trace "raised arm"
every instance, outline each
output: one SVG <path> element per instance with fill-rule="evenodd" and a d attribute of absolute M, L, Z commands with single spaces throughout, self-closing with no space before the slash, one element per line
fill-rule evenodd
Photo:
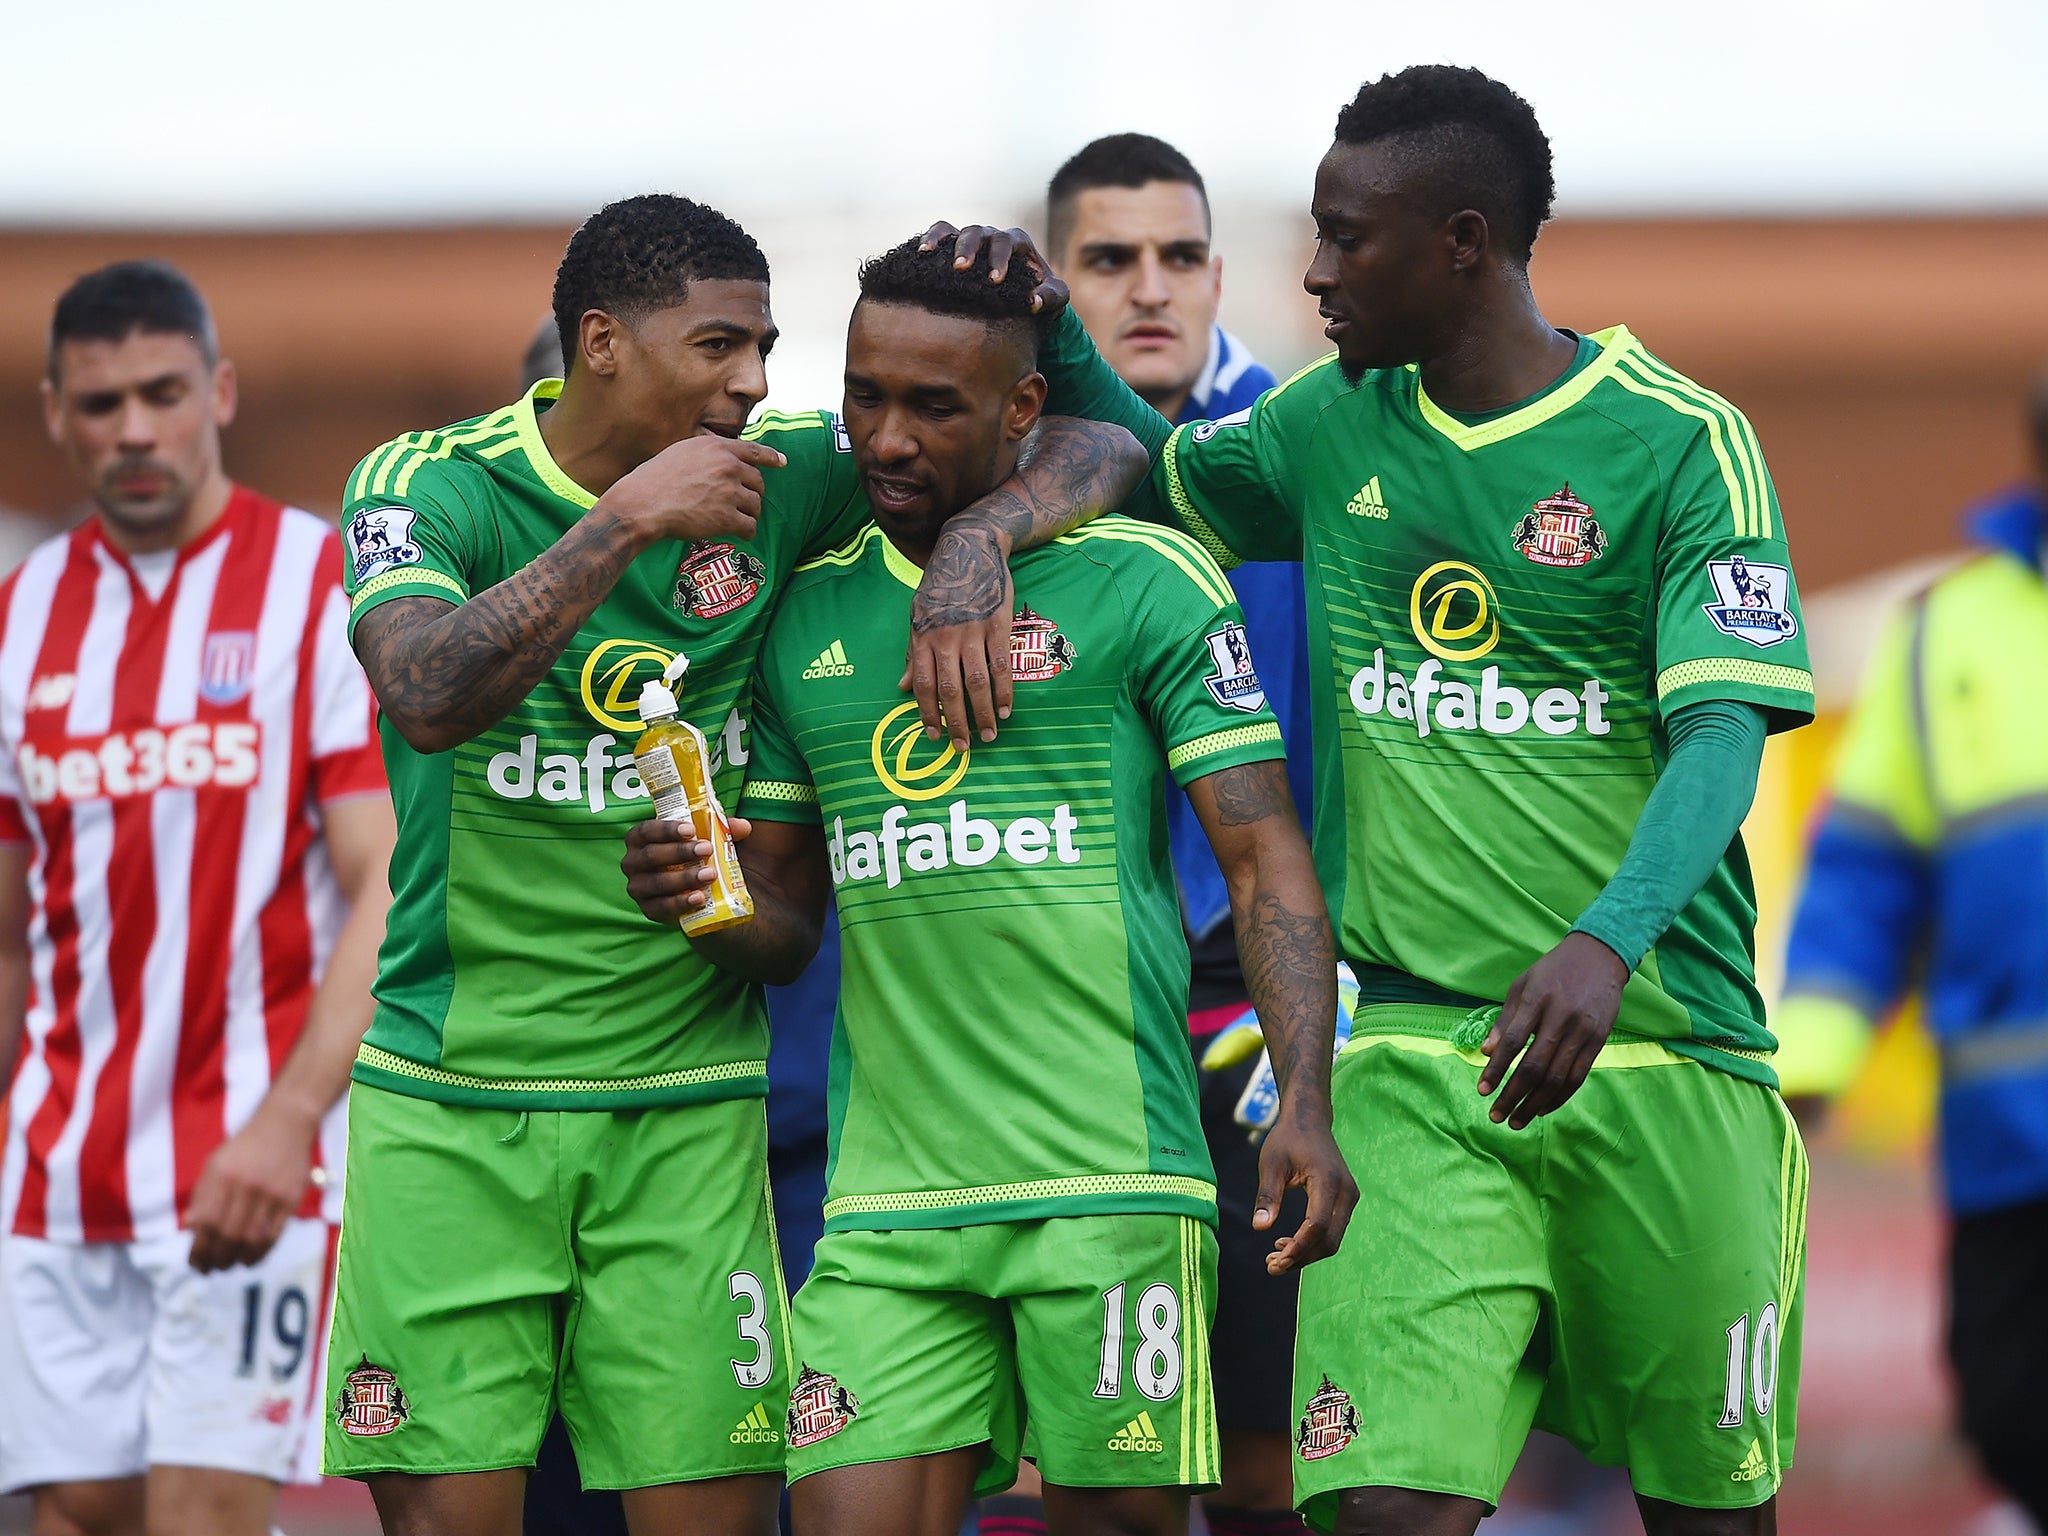
<path fill-rule="evenodd" d="M 817 953 L 831 884 L 823 829 L 814 825 L 733 817 L 729 822 L 756 913 L 751 921 L 688 940 L 704 958 L 743 979 L 768 985 L 784 985 L 798 977 Z M 621 865 L 629 894 L 649 920 L 670 927 L 706 903 L 705 889 L 715 877 L 709 863 L 711 844 L 691 838 L 687 827 L 652 819 L 630 829 Z"/>
<path fill-rule="evenodd" d="M 1330 1079 L 1337 1000 L 1334 943 L 1323 896 L 1287 783 L 1284 761 L 1275 759 L 1233 765 L 1191 782 L 1187 790 L 1227 881 L 1242 967 L 1282 1094 L 1277 1120 L 1262 1149 L 1254 1228 L 1270 1229 L 1286 1186 L 1307 1186 L 1308 1208 L 1299 1230 L 1278 1240 L 1266 1266 L 1274 1274 L 1294 1269 L 1337 1251 L 1359 1194 L 1331 1133 Z"/>
<path fill-rule="evenodd" d="M 783 454 L 761 443 L 702 436 L 674 444 L 618 481 L 551 548 L 510 577 L 458 604 L 423 595 L 398 596 L 368 611 L 354 629 L 353 645 L 383 709 L 408 744 L 423 753 L 448 751 L 501 721 L 541 680 L 636 557 L 660 539 L 751 538 L 763 490 L 761 469 L 784 464 Z"/>
<path fill-rule="evenodd" d="M 1043 419 L 1015 475 L 953 517 L 942 532 L 913 601 L 911 634 L 903 684 L 915 695 L 923 721 L 932 736 L 947 729 L 959 750 L 969 747 L 971 723 L 985 741 L 994 740 L 998 721 L 1007 718 L 1014 698 L 1009 656 L 1015 593 L 1007 564 L 1012 554 L 1044 544 L 1120 504 L 1146 477 L 1149 457 L 1129 431 L 1111 423 L 1062 417 Z"/>

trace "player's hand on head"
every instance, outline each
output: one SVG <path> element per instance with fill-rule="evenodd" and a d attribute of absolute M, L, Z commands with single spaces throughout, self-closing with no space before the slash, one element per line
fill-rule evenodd
<path fill-rule="evenodd" d="M 783 466 L 788 461 L 779 451 L 760 442 L 703 434 L 674 443 L 621 478 L 598 501 L 649 542 L 670 539 L 694 542 L 752 538 L 764 493 L 763 469 Z"/>
<path fill-rule="evenodd" d="M 943 220 L 931 226 L 921 240 L 920 249 L 929 251 L 948 238 L 956 238 L 955 267 L 969 267 L 985 244 L 989 251 L 991 281 L 1002 282 L 1012 261 L 1024 261 L 1037 283 L 1033 293 L 1033 312 L 1049 317 L 1056 316 L 1069 304 L 1069 288 L 1052 270 L 1028 232 L 1020 228 L 1005 229 L 975 224 L 959 228 Z"/>
<path fill-rule="evenodd" d="M 1339 1249 L 1360 1194 L 1332 1134 L 1327 1104 L 1316 1110 L 1305 1104 L 1283 1101 L 1277 1120 L 1261 1146 L 1253 1228 L 1267 1232 L 1278 1218 L 1283 1194 L 1290 1187 L 1305 1187 L 1308 1202 L 1304 1219 L 1295 1232 L 1281 1236 L 1265 1259 L 1268 1272 L 1277 1276 L 1334 1254 Z"/>
<path fill-rule="evenodd" d="M 629 829 L 626 839 L 626 851 L 620 862 L 630 896 L 650 921 L 672 927 L 707 904 L 707 889 L 716 879 L 710 842 L 697 837 L 692 826 L 652 818 Z M 727 820 L 731 837 L 742 840 L 752 832 L 750 821 L 733 816 Z"/>
<path fill-rule="evenodd" d="M 193 1235 L 188 1263 L 202 1274 L 258 1262 L 267 1254 L 299 1206 L 309 1182 L 319 1117 L 294 1114 L 266 1100 L 244 1128 L 217 1148 L 202 1171 L 191 1198 L 185 1223 Z"/>
<path fill-rule="evenodd" d="M 928 738 L 948 734 L 957 750 L 968 751 L 977 730 L 983 743 L 995 740 L 999 721 L 1009 717 L 1014 697 L 1010 647 L 1013 623 L 1014 586 L 1001 540 L 967 513 L 953 519 L 941 533 L 913 601 L 911 634 L 901 686 L 914 694 Z"/>
<path fill-rule="evenodd" d="M 1586 933 L 1573 932 L 1513 981 L 1498 1019 L 1480 1048 L 1489 1058 L 1477 1082 L 1482 1096 L 1501 1090 L 1490 1111 L 1491 1118 L 1518 1130 L 1564 1104 L 1583 1082 L 1613 1028 L 1630 970 L 1611 948 Z"/>

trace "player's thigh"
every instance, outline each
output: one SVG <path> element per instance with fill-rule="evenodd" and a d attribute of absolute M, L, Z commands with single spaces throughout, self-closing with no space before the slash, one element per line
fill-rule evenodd
<path fill-rule="evenodd" d="M 568 1317 L 559 1398 L 586 1488 L 630 1488 L 781 1471 L 783 1455 L 780 1426 L 788 1394 L 788 1308 L 776 1251 L 766 1172 L 765 1118 L 759 1099 L 578 1116 L 575 1124 L 573 1238 L 579 1295 Z"/>
<path fill-rule="evenodd" d="M 793 1536 L 955 1536 L 984 1462 L 978 1447 L 961 1449 L 881 1462 L 842 1465 L 807 1476 L 790 1488 Z"/>
<path fill-rule="evenodd" d="M 147 1536 L 269 1536 L 277 1503 L 278 1483 L 267 1477 L 210 1467 L 155 1465 L 147 1475 Z"/>
<path fill-rule="evenodd" d="M 1216 1241 L 1210 1225 L 1192 1216 L 1149 1213 L 1074 1217 L 1019 1224 L 1006 1256 L 1004 1283 L 1015 1321 L 1018 1368 L 1030 1428 L 1028 1448 L 1046 1482 L 1072 1488 L 1183 1488 L 1217 1483 L 1219 1456 L 1208 1339 L 1214 1308 Z"/>
<path fill-rule="evenodd" d="M 629 1536 L 776 1536 L 783 1479 L 778 1473 L 759 1473 L 628 1489 L 621 1494 Z"/>
<path fill-rule="evenodd" d="M 138 1478 L 148 1466 L 145 1429 L 154 1297 L 127 1244 L 59 1244 L 16 1234 L 0 1237 L 0 1397 L 0 1492 L 50 1484 L 90 1484 Z"/>
<path fill-rule="evenodd" d="M 368 1474 L 365 1479 L 374 1501 L 384 1536 L 519 1536 L 526 1472 L 521 1468 L 466 1473 L 425 1475 L 397 1473 Z"/>
<path fill-rule="evenodd" d="M 1595 1071 L 1554 1129 L 1544 1188 L 1555 1296 L 1550 1374 L 1539 1421 L 1603 1464 L 1626 1466 L 1642 1498 L 1699 1509 L 1746 1508 L 1770 1500 L 1791 1457 L 1799 1375 L 1807 1164 L 1798 1133 L 1775 1090 L 1688 1062 Z"/>
<path fill-rule="evenodd" d="M 155 1297 L 146 1411 L 147 1451 L 151 1467 L 211 1470 L 273 1484 L 290 1479 L 318 1410 L 317 1362 L 330 1251 L 330 1228 L 318 1219 L 289 1220 L 274 1245 L 258 1263 L 202 1275 L 188 1264 L 189 1233 L 135 1247 Z M 166 1498 L 189 1494 L 223 1510 L 240 1506 L 247 1491 L 231 1480 L 216 1488 L 203 1478 L 159 1482 L 152 1474 L 151 1511 L 153 1528 Z"/>
<path fill-rule="evenodd" d="M 1546 1123 L 1515 1133 L 1488 1120 L 1473 1062 L 1420 1035 L 1389 1041 L 1367 1033 L 1333 1068 L 1336 1137 L 1362 1193 L 1343 1249 L 1303 1271 L 1295 1363 L 1295 1495 L 1315 1525 L 1330 1528 L 1341 1489 L 1382 1487 L 1445 1494 L 1494 1504 L 1527 1435 L 1542 1377 L 1530 1350 L 1549 1291 L 1534 1179 Z M 1400 1010 L 1420 1030 L 1455 1010 Z M 1380 1011 L 1368 1008 L 1358 1015 L 1363 1030 Z"/>
<path fill-rule="evenodd" d="M 829 1233 L 819 1242 L 811 1275 L 796 1297 L 794 1311 L 796 1373 L 786 1419 L 789 1478 L 797 1491 L 812 1476 L 836 1469 L 972 1449 L 977 1458 L 976 1492 L 1006 1488 L 1014 1477 L 1022 1431 L 1013 1334 L 1005 1305 L 965 1290 L 962 1229 Z"/>
<path fill-rule="evenodd" d="M 31 1489 L 31 1536 L 145 1536 L 145 1479 L 140 1475 L 126 1478 L 47 1484 Z"/>
<path fill-rule="evenodd" d="M 1185 1536 L 1189 1529 L 1189 1496 L 1186 1488 L 1159 1486 L 1103 1487 L 1073 1488 L 1047 1483 L 1043 1498 L 1047 1527 L 1052 1536 Z"/>
<path fill-rule="evenodd" d="M 559 1155 L 564 1115 L 442 1104 L 358 1085 L 351 1094 L 348 1173 L 324 1400 L 325 1468 L 332 1475 L 362 1477 L 379 1471 L 434 1476 L 530 1467 L 551 1409 L 558 1351 L 558 1314 L 574 1287 L 560 1187 Z"/>

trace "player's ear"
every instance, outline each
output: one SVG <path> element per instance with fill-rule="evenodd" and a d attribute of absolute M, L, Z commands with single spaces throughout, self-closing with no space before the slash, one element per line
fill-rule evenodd
<path fill-rule="evenodd" d="M 601 310 L 593 309 L 582 314 L 578 327 L 578 354 L 583 366 L 597 377 L 614 377 L 618 370 L 618 354 L 625 340 L 625 329 L 619 320 Z"/>
<path fill-rule="evenodd" d="M 1444 237 L 1451 273 L 1460 273 L 1477 268 L 1490 242 L 1490 233 L 1484 215 L 1474 209 L 1466 209 L 1452 215 L 1444 224 Z"/>
<path fill-rule="evenodd" d="M 52 443 L 61 447 L 63 443 L 62 432 L 62 404 L 58 389 L 51 379 L 46 377 L 39 383 L 45 429 Z"/>
<path fill-rule="evenodd" d="M 238 380 L 234 364 L 229 359 L 222 359 L 214 366 L 212 379 L 214 424 L 217 429 L 224 429 L 232 424 L 238 409 Z"/>
<path fill-rule="evenodd" d="M 1004 420 L 1005 438 L 1010 441 L 1020 441 L 1032 431 L 1042 414 L 1049 386 L 1043 375 L 1035 371 L 1025 375 L 1013 388 L 1005 407 Z"/>

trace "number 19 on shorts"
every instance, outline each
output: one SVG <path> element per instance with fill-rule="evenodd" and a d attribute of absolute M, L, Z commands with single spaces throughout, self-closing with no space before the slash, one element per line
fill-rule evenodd
<path fill-rule="evenodd" d="M 1134 1386 L 1145 1397 L 1155 1402 L 1170 1399 L 1179 1389 L 1183 1374 L 1181 1345 L 1182 1303 L 1179 1294 L 1166 1283 L 1153 1283 L 1140 1293 L 1134 1312 L 1138 1338 L 1131 1354 L 1130 1368 Z M 1103 1294 L 1103 1325 L 1099 1375 L 1094 1396 L 1113 1400 L 1121 1395 L 1125 1348 L 1125 1284 L 1119 1283 Z"/>

